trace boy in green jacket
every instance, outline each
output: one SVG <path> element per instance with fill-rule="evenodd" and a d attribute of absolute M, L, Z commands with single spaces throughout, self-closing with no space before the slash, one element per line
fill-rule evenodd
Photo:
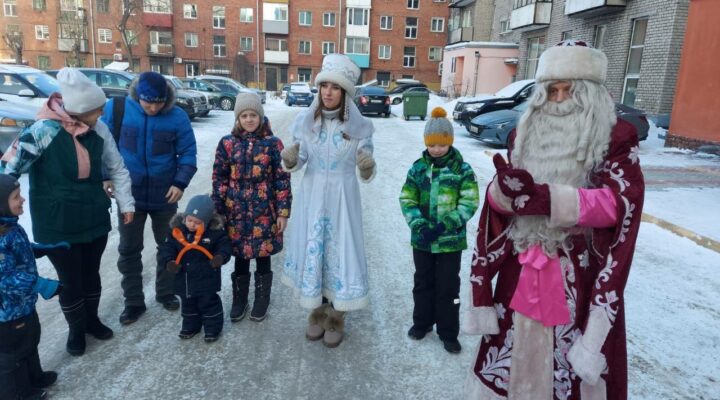
<path fill-rule="evenodd" d="M 459 331 L 459 302 L 460 280 L 459 275 L 462 250 L 467 249 L 466 234 L 466 224 L 478 208 L 479 194 L 476 178 L 472 169 L 463 159 L 459 151 L 453 147 L 453 128 L 444 109 L 438 107 L 433 110 L 424 131 L 424 140 L 427 148 L 410 169 L 400 195 L 401 209 L 411 230 L 411 242 L 415 267 L 413 294 L 414 303 L 413 325 L 408 332 L 408 336 L 419 341 L 437 324 L 437 332 L 447 352 L 456 353 L 461 352 L 461 346 L 457 339 Z"/>

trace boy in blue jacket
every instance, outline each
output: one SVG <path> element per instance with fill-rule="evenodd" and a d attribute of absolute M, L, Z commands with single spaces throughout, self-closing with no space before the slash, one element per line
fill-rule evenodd
<path fill-rule="evenodd" d="M 60 292 L 61 287 L 58 281 L 46 279 L 38 276 L 35 257 L 44 255 L 40 246 L 31 244 L 25 231 L 18 223 L 18 216 L 23 213 L 23 204 L 25 199 L 21 196 L 19 182 L 12 175 L 0 174 L 0 399 L 42 399 L 47 395 L 43 389 L 53 384 L 57 378 L 57 372 L 42 370 L 37 349 L 40 339 L 41 328 L 35 306 L 38 294 L 49 300 Z"/>

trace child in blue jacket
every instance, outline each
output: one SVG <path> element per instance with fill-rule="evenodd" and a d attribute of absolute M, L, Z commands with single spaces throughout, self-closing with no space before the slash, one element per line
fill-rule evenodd
<path fill-rule="evenodd" d="M 35 247 L 31 244 L 25 231 L 18 223 L 18 216 L 23 213 L 23 204 L 25 199 L 21 196 L 19 182 L 12 175 L 0 174 L 0 399 L 43 399 L 46 394 L 43 389 L 53 384 L 57 378 L 57 372 L 42 370 L 37 349 L 40 339 L 41 328 L 35 306 L 38 294 L 49 300 L 60 292 L 61 287 L 58 281 L 46 279 L 38 276 L 35 257 L 44 255 L 39 245 Z"/>

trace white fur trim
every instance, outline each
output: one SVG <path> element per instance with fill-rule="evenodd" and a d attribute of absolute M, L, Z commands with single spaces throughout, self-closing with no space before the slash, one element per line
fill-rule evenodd
<path fill-rule="evenodd" d="M 497 182 L 497 175 L 491 183 L 489 187 L 489 196 L 493 199 L 494 203 L 505 211 L 509 213 L 513 213 L 511 202 L 511 198 L 508 197 L 503 194 L 499 187 L 499 185 Z"/>
<path fill-rule="evenodd" d="M 323 291 L 321 295 L 313 297 L 303 296 L 301 293 L 300 289 L 295 286 L 295 282 L 289 277 L 282 273 L 281 278 L 281 282 L 292 289 L 296 298 L 298 298 L 299 304 L 302 308 L 309 309 L 314 309 L 322 305 L 322 297 L 327 298 L 332 304 L 334 309 L 338 311 L 352 311 L 365 308 L 369 303 L 369 299 L 367 295 L 359 298 L 348 300 L 341 300 L 334 297 L 334 293 Z"/>
<path fill-rule="evenodd" d="M 570 349 L 567 355 L 567 360 L 571 365 L 574 372 L 584 381 L 591 385 L 596 385 L 600 378 L 600 374 L 607 368 L 607 364 L 605 356 L 599 352 L 591 352 L 584 343 L 584 336 L 580 335 Z"/>
<path fill-rule="evenodd" d="M 607 316 L 605 309 L 601 308 L 591 309 L 586 328 L 583 334 L 584 336 L 584 343 L 588 350 L 598 353 L 600 352 L 610 330 L 612 326 Z"/>
<path fill-rule="evenodd" d="M 537 82 L 556 80 L 572 80 L 577 79 L 594 81 L 601 84 L 605 83 L 607 70 L 607 58 L 602 51 L 588 47 L 582 46 L 553 46 L 544 51 L 540 57 L 535 78 Z"/>
<path fill-rule="evenodd" d="M 508 398 L 515 400 L 553 399 L 553 350 L 554 336 L 552 327 L 546 327 L 541 323 L 525 316 L 516 311 L 513 315 L 513 342 L 511 355 L 508 391 Z"/>
<path fill-rule="evenodd" d="M 471 367 L 470 371 L 469 371 L 465 380 L 463 397 L 462 398 L 466 400 L 506 400 L 507 398 L 497 394 L 483 383 L 475 374 Z M 477 360 L 476 356 L 473 360 Z"/>
<path fill-rule="evenodd" d="M 607 391 L 606 382 L 601 377 L 595 385 L 591 385 L 585 381 L 581 380 L 580 385 L 580 391 L 582 400 L 607 400 Z"/>
<path fill-rule="evenodd" d="M 482 307 L 473 307 L 465 312 L 462 327 L 463 333 L 474 335 L 484 335 L 489 334 L 493 335 L 499 333 L 498 316 L 495 308 L 491 306 L 484 306 Z"/>
<path fill-rule="evenodd" d="M 569 185 L 553 184 L 549 184 L 549 189 L 551 201 L 551 212 L 548 224 L 551 227 L 571 227 L 576 225 L 579 217 L 579 198 L 577 189 Z"/>

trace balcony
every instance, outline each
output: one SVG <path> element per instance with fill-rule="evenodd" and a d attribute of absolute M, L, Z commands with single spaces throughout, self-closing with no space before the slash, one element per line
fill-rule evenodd
<path fill-rule="evenodd" d="M 459 28 L 449 31 L 449 35 L 448 44 L 455 44 L 453 43 L 472 41 L 473 39 L 473 27 L 467 27 L 463 28 Z"/>
<path fill-rule="evenodd" d="M 361 68 L 369 68 L 370 56 L 369 54 L 346 54 L 351 60 Z"/>
<path fill-rule="evenodd" d="M 144 26 L 154 27 L 173 28 L 173 21 L 172 14 L 166 13 L 156 13 L 145 11 L 142 16 L 142 22 Z"/>
<path fill-rule="evenodd" d="M 346 0 L 346 7 L 371 8 L 371 0 Z"/>
<path fill-rule="evenodd" d="M 289 31 L 288 27 L 289 25 L 287 20 L 283 21 L 275 20 L 263 20 L 263 32 L 271 34 L 280 34 L 287 35 Z"/>
<path fill-rule="evenodd" d="M 627 0 L 566 0 L 565 7 L 565 14 L 572 17 L 591 18 L 601 15 L 624 10 L 627 4 Z"/>
<path fill-rule="evenodd" d="M 552 7 L 552 2 L 547 0 L 535 0 L 534 2 L 518 8 L 514 9 L 511 14 L 510 21 L 510 29 L 514 30 L 527 31 L 544 28 L 546 28 L 550 23 Z"/>
<path fill-rule="evenodd" d="M 289 51 L 280 51 L 264 50 L 264 63 L 277 64 L 285 64 L 285 65 L 289 64 Z"/>
<path fill-rule="evenodd" d="M 62 38 L 58 38 L 58 51 L 74 51 L 74 47 L 79 44 L 79 51 L 82 53 L 88 53 L 89 49 L 88 40 L 86 39 Z"/>
<path fill-rule="evenodd" d="M 165 57 L 174 57 L 174 49 L 172 44 L 148 44 L 148 56 Z"/>

